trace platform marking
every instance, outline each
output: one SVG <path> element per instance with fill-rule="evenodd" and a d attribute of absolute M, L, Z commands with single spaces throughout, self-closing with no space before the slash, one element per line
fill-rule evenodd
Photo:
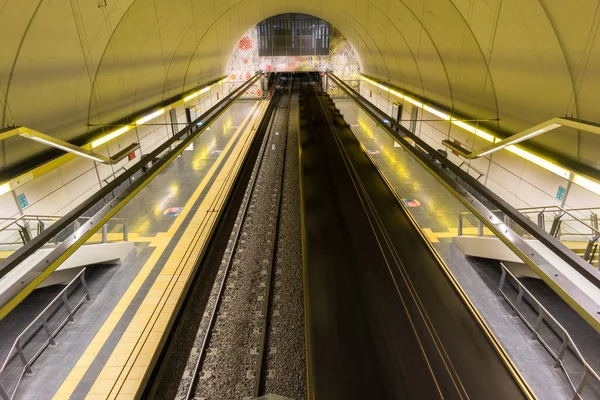
<path fill-rule="evenodd" d="M 187 216 L 189 212 L 220 165 L 225 159 L 225 155 L 220 155 L 203 179 L 198 187 L 186 203 L 183 210 L 177 217 L 165 235 L 157 234 L 150 244 L 157 246 L 120 300 L 92 340 L 76 364 L 53 397 L 56 400 L 68 400 L 85 374 L 128 307 L 144 282 L 153 269 L 172 238 Z M 256 102 L 246 116 L 241 124 L 242 128 L 253 114 L 260 102 Z M 232 136 L 223 154 L 231 147 L 242 130 L 240 127 Z"/>
<path fill-rule="evenodd" d="M 250 147 L 255 129 L 250 123 L 243 133 L 244 139 L 240 140 L 233 152 L 226 160 L 223 167 L 181 238 L 155 281 L 100 374 L 89 393 L 91 395 L 108 395 L 108 399 L 118 396 L 133 396 L 141 388 L 143 375 L 139 376 L 134 372 L 140 369 L 146 370 L 152 366 L 152 360 L 164 335 L 176 305 L 188 281 L 218 217 L 216 213 L 211 212 L 217 203 L 219 208 L 226 200 L 235 181 L 236 173 L 241 167 L 246 150 Z M 130 353 L 126 359 L 122 357 L 122 353 Z M 108 389 L 105 381 L 110 382 Z"/>

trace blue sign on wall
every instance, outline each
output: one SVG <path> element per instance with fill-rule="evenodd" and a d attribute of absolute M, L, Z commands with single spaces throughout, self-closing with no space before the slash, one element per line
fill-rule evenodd
<path fill-rule="evenodd" d="M 26 209 L 24 208 L 28 207 L 28 202 L 25 194 L 23 193 L 22 193 L 17 196 L 17 200 L 21 209 Z"/>
<path fill-rule="evenodd" d="M 563 201 L 565 197 L 566 192 L 566 188 L 562 186 L 559 186 L 557 192 L 556 197 L 559 201 Z"/>

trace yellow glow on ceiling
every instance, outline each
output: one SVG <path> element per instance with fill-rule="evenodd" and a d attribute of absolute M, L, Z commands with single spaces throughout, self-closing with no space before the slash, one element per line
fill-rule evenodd
<path fill-rule="evenodd" d="M 164 114 L 165 110 L 164 108 L 161 109 L 156 111 L 144 117 L 143 117 L 136 121 L 136 125 L 141 125 L 163 114 Z"/>
<path fill-rule="evenodd" d="M 598 195 L 600 195 L 600 183 L 596 182 L 577 174 L 575 174 L 573 180 L 573 182 L 582 187 Z"/>
<path fill-rule="evenodd" d="M 91 147 L 93 148 L 91 149 L 96 148 L 116 138 L 129 131 L 133 127 L 130 125 L 126 125 L 92 142 Z"/>
<path fill-rule="evenodd" d="M 191 94 L 184 98 L 184 102 L 186 102 L 193 99 L 206 92 L 209 90 L 210 90 L 210 86 L 208 86 L 198 91 Z"/>
<path fill-rule="evenodd" d="M 443 111 L 429 105 L 424 104 L 404 94 L 389 88 L 371 79 L 361 76 L 361 79 L 367 82 L 411 103 L 416 106 L 425 110 L 432 114 L 461 128 L 489 142 L 493 143 L 501 140 L 493 135 L 465 122 L 453 118 Z M 571 171 L 515 145 L 507 145 L 504 149 L 557 175 L 568 180 L 571 174 Z M 574 174 L 573 182 L 586 189 L 600 195 L 600 183 L 591 180 L 580 175 Z"/>
<path fill-rule="evenodd" d="M 134 126 L 138 126 L 142 125 L 159 116 L 165 113 L 168 108 L 171 108 L 180 101 L 176 101 L 169 106 L 164 108 L 159 109 L 137 120 L 135 124 L 129 125 L 124 126 L 96 140 L 91 143 L 91 148 L 93 149 L 102 145 L 118 137 L 132 129 Z M 193 93 L 184 98 L 183 101 L 186 102 L 210 90 L 211 86 L 204 87 L 200 90 Z M 225 78 L 216 83 L 222 83 L 228 79 Z"/>
<path fill-rule="evenodd" d="M 11 191 L 10 185 L 7 181 L 6 183 L 0 185 L 0 196 L 1 196 Z"/>

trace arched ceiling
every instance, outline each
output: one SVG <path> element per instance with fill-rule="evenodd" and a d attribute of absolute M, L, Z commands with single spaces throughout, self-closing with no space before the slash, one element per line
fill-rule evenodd
<path fill-rule="evenodd" d="M 328 21 L 342 32 L 356 49 L 364 73 L 471 116 L 493 120 L 492 124 L 509 132 L 515 132 L 556 116 L 569 115 L 600 123 L 596 97 L 600 87 L 600 42 L 595 40 L 600 21 L 599 2 L 595 0 L 169 0 L 0 0 L 0 109 L 2 127 L 13 124 L 27 126 L 68 141 L 90 130 L 88 124 L 106 123 L 223 75 L 229 57 L 241 36 L 248 28 L 273 15 L 291 12 L 311 14 Z M 542 143 L 583 161 L 597 162 L 600 137 L 559 131 L 547 136 Z M 31 142 L 0 152 L 0 167 L 12 164 L 38 150 Z"/>

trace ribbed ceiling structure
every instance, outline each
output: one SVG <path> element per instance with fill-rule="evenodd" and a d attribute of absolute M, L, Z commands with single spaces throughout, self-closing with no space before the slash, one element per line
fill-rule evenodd
<path fill-rule="evenodd" d="M 193 0 L 0 0 L 0 107 L 2 126 L 14 124 L 27 126 L 66 140 L 73 139 L 91 129 L 87 125 L 106 123 L 221 76 L 234 47 L 247 29 L 268 17 L 283 13 L 306 13 L 324 19 L 342 32 L 356 49 L 364 73 L 429 99 L 464 114 L 483 119 L 509 132 L 515 132 L 553 117 L 568 115 L 600 123 L 600 111 L 597 98 L 600 91 L 600 41 L 595 41 L 600 21 L 598 0 Z M 581 161 L 597 165 L 600 140 L 596 135 L 558 130 L 538 139 L 541 144 Z M 2 144 L 0 169 L 18 161 L 41 149 L 17 140 L 14 144 Z"/>

